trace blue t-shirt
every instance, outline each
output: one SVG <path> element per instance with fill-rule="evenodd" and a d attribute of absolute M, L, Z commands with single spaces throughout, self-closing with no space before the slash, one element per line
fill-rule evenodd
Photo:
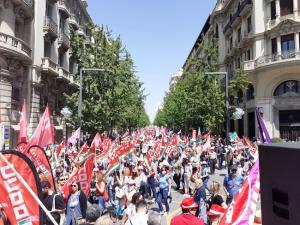
<path fill-rule="evenodd" d="M 237 174 L 237 176 L 233 178 L 231 174 L 228 175 L 226 175 L 224 179 L 224 184 L 223 184 L 227 191 L 228 191 L 229 195 L 230 198 L 234 198 L 234 197 L 236 194 L 240 189 L 242 185 L 244 180 L 243 176 Z"/>
<path fill-rule="evenodd" d="M 159 187 L 160 189 L 164 189 L 168 187 L 169 185 L 168 180 L 170 179 L 170 175 L 168 174 L 164 174 L 166 175 L 159 174 Z"/>

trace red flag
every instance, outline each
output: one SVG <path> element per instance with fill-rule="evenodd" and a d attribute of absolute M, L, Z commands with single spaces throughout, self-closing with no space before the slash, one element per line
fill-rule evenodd
<path fill-rule="evenodd" d="M 36 129 L 32 138 L 29 142 L 27 146 L 27 151 L 31 146 L 36 145 L 40 146 L 42 148 L 50 144 L 54 144 L 54 130 L 53 125 L 51 121 L 50 115 L 50 111 L 48 105 L 47 106 L 43 115 Z"/>
<path fill-rule="evenodd" d="M 65 200 L 69 195 L 70 191 L 70 187 L 72 183 L 80 181 L 81 190 L 84 192 L 85 195 L 89 195 L 88 194 L 90 190 L 90 185 L 92 178 L 93 169 L 94 165 L 94 155 L 92 155 L 84 164 L 83 166 L 76 170 L 76 172 L 71 175 L 71 176 L 62 188 L 62 192 L 64 196 Z"/>
<path fill-rule="evenodd" d="M 100 148 L 101 138 L 100 134 L 98 133 L 97 133 L 94 138 L 91 145 L 90 151 L 91 153 L 96 151 L 96 147 L 98 149 Z"/>
<path fill-rule="evenodd" d="M 57 156 L 59 156 L 63 148 L 64 150 L 65 146 L 65 141 L 63 140 L 58 147 L 56 151 Z"/>
<path fill-rule="evenodd" d="M 38 225 L 42 224 L 42 212 L 38 204 L 26 188 L 20 181 L 4 160 L 0 159 L 0 202 L 8 220 L 9 220 L 10 224 L 15 225 L 27 224 Z M 18 151 L 3 151 L 2 153 L 7 160 L 8 160 L 10 164 L 14 165 L 14 169 L 24 178 L 29 186 L 38 197 L 42 199 L 41 187 L 39 178 L 34 166 L 32 163 L 25 155 Z"/>
<path fill-rule="evenodd" d="M 18 138 L 18 143 L 23 142 L 28 142 L 29 138 L 28 139 L 27 126 L 27 116 L 26 107 L 26 103 L 25 98 L 23 104 L 22 109 L 20 121 L 20 130 Z"/>
<path fill-rule="evenodd" d="M 251 152 L 255 153 L 256 151 L 256 146 L 252 144 L 251 144 L 250 140 L 246 137 L 243 137 L 243 144 L 247 146 Z"/>
<path fill-rule="evenodd" d="M 46 154 L 43 149 L 38 146 L 34 145 L 27 150 L 25 154 L 31 159 L 37 169 L 42 173 L 46 180 L 50 183 L 52 188 L 54 188 L 54 190 L 56 190 L 55 183 L 53 176 L 51 167 L 47 157 Z"/>

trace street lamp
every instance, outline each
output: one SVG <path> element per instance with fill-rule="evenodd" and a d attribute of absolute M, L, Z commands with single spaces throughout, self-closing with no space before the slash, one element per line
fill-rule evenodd
<path fill-rule="evenodd" d="M 105 69 L 93 68 L 81 68 L 80 71 L 80 83 L 79 92 L 78 109 L 78 127 L 81 127 L 82 108 L 82 89 L 83 83 L 82 76 L 84 71 L 90 71 L 94 72 L 99 71 L 97 72 L 101 71 L 101 72 L 105 71 Z M 81 133 L 80 131 L 79 138 L 79 145 L 80 147 Z"/>
<path fill-rule="evenodd" d="M 67 143 L 67 123 L 66 121 L 71 117 L 72 113 L 69 109 L 68 107 L 63 107 L 61 111 L 61 113 L 63 117 L 65 125 L 65 137 L 66 135 L 65 143 Z"/>
<path fill-rule="evenodd" d="M 224 75 L 225 77 L 225 97 L 226 113 L 226 143 L 228 144 L 229 125 L 229 104 L 228 99 L 229 101 L 228 90 L 228 72 L 205 72 L 205 75 L 222 75 L 220 76 Z"/>

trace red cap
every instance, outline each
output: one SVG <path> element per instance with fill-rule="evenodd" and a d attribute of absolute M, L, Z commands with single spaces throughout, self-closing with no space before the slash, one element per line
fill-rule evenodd
<path fill-rule="evenodd" d="M 199 206 L 195 203 L 193 198 L 191 197 L 186 197 L 188 198 L 184 198 L 181 203 L 180 205 L 182 209 L 193 209 L 198 207 Z"/>
<path fill-rule="evenodd" d="M 223 207 L 216 204 L 212 204 L 211 208 L 210 209 L 208 213 L 207 211 L 207 215 L 210 216 L 220 216 L 224 214 L 225 213 L 225 209 Z"/>

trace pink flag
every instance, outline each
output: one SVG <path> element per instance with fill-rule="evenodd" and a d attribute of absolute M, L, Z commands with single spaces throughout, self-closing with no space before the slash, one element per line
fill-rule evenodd
<path fill-rule="evenodd" d="M 91 145 L 90 152 L 95 152 L 96 148 L 99 149 L 100 149 L 101 137 L 99 133 L 97 133 L 94 138 Z"/>
<path fill-rule="evenodd" d="M 219 225 L 246 225 L 253 224 L 254 222 L 256 207 L 258 199 L 260 186 L 259 177 L 259 164 L 258 159 L 250 171 L 248 178 L 247 176 L 244 181 L 242 186 L 239 192 L 235 197 L 233 201 L 222 217 Z"/>
<path fill-rule="evenodd" d="M 31 146 L 36 145 L 37 145 L 42 148 L 50 144 L 54 144 L 54 129 L 53 125 L 51 121 L 50 115 L 50 111 L 48 105 L 47 106 L 43 115 L 34 133 L 32 138 L 29 142 L 26 148 L 27 151 Z"/>
<path fill-rule="evenodd" d="M 80 138 L 80 130 L 81 132 L 80 126 L 73 134 L 69 139 L 68 137 L 68 146 L 71 142 L 73 146 L 76 145 L 77 140 Z"/>
<path fill-rule="evenodd" d="M 18 138 L 18 143 L 23 142 L 28 142 L 29 138 L 28 139 L 27 126 L 27 116 L 26 107 L 26 103 L 25 98 L 23 104 L 22 109 L 20 121 L 20 130 Z"/>

